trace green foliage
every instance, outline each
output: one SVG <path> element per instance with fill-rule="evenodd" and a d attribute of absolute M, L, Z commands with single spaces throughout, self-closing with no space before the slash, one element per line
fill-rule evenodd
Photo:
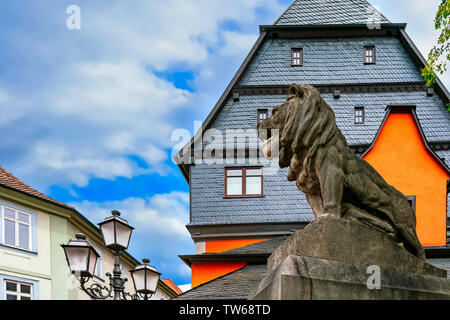
<path fill-rule="evenodd" d="M 442 0 L 442 1 L 435 18 L 435 26 L 436 30 L 440 30 L 441 33 L 436 45 L 431 50 L 428 56 L 427 64 L 423 70 L 422 68 L 422 75 L 426 82 L 427 86 L 430 86 L 436 82 L 436 74 L 442 74 L 447 71 L 447 63 L 450 59 L 450 45 L 449 41 L 450 35 L 450 0 Z M 450 104 L 446 106 L 450 112 Z"/>

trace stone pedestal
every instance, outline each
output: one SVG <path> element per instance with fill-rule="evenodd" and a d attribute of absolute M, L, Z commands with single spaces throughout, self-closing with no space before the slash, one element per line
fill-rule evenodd
<path fill-rule="evenodd" d="M 358 222 L 326 216 L 317 218 L 303 230 L 298 230 L 285 241 L 268 259 L 268 274 L 254 291 L 250 294 L 249 299 L 286 299 L 290 300 L 305 299 L 450 299 L 450 282 L 447 278 L 447 272 L 431 265 L 411 254 L 400 245 L 378 230 Z M 380 271 L 381 288 L 372 290 L 368 286 L 368 281 L 372 274 L 367 267 L 376 266 Z"/>
<path fill-rule="evenodd" d="M 271 272 L 267 275 L 255 290 L 249 296 L 249 300 L 412 300 L 423 300 L 427 299 L 434 300 L 441 299 L 450 300 L 450 279 L 388 270 L 381 270 L 380 276 L 381 284 L 380 290 L 367 285 L 374 283 L 369 279 L 373 273 L 368 273 L 367 267 L 363 266 L 307 257 L 289 256 Z"/>

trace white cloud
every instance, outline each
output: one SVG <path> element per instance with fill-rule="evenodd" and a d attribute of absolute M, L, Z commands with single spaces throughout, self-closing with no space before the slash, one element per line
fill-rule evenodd
<path fill-rule="evenodd" d="M 185 117 L 179 114 L 204 117 L 225 86 L 232 65 L 239 64 L 253 43 L 257 33 L 257 7 L 272 10 L 275 16 L 284 9 L 274 0 L 234 0 L 220 1 L 198 0 L 168 0 L 163 4 L 155 1 L 113 2 L 92 2 L 80 4 L 82 15 L 82 29 L 75 31 L 55 27 L 59 19 L 39 21 L 41 28 L 27 34 L 14 29 L 6 38 L 9 42 L 4 45 L 15 49 L 18 57 L 32 62 L 28 65 L 18 65 L 18 71 L 34 79 L 32 87 L 20 89 L 22 99 L 25 103 L 15 105 L 14 111 L 8 110 L 8 117 L 0 116 L 1 130 L 14 138 L 0 146 L 0 152 L 10 154 L 12 161 L 5 164 L 18 175 L 44 191 L 51 185 L 68 186 L 72 184 L 85 187 L 91 178 L 113 179 L 120 177 L 130 178 L 145 173 L 155 172 L 165 175 L 169 172 L 166 162 L 172 145 L 170 138 L 172 131 L 182 123 L 187 126 Z M 176 88 L 173 83 L 157 77 L 152 71 L 168 70 L 196 70 L 195 93 Z M 0 90 L 0 110 L 4 110 L 6 101 L 19 101 L 17 97 Z M 130 160 L 130 156 L 138 156 L 148 165 L 147 170 Z M 224 26 L 231 21 L 239 28 L 233 31 L 223 31 Z M 59 6 L 50 5 L 36 10 L 57 11 Z M 18 136 L 16 132 L 18 126 L 28 126 Z M 23 153 L 11 153 L 14 143 Z M 51 36 L 46 35 L 51 29 Z"/>
<path fill-rule="evenodd" d="M 80 202 L 75 202 L 69 203 L 87 216 L 93 221 L 102 221 L 105 217 L 109 216 L 112 209 L 116 209 L 122 212 L 122 216 L 132 225 L 136 227 L 136 232 L 142 235 L 155 236 L 176 237 L 185 239 L 189 237 L 189 233 L 185 227 L 188 222 L 189 216 L 188 206 L 189 204 L 189 194 L 182 192 L 173 192 L 166 194 L 157 194 L 151 197 L 143 198 L 130 198 L 118 201 L 92 202 L 87 200 Z"/>
<path fill-rule="evenodd" d="M 164 273 L 166 277 L 180 277 L 185 278 L 189 276 L 190 270 L 178 257 L 178 255 L 192 253 L 194 249 L 194 245 L 185 226 L 189 219 L 189 193 L 173 192 L 166 194 L 159 194 L 144 199 L 140 198 L 130 198 L 119 201 L 96 202 L 86 201 L 69 203 L 94 223 L 102 222 L 109 215 L 111 210 L 116 209 L 122 213 L 121 217 L 127 220 L 129 224 L 136 228 L 133 232 L 129 249 L 129 253 L 137 253 L 142 256 L 134 256 L 139 260 L 145 257 L 151 258 L 152 264 L 156 265 L 159 271 Z"/>

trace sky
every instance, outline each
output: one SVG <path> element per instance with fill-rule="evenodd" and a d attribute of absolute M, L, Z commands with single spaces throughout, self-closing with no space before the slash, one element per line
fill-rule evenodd
<path fill-rule="evenodd" d="M 288 0 L 98 0 L 94 1 L 84 0 L 1 0 L 0 7 L 0 165 L 33 187 L 56 199 L 74 206 L 94 223 L 101 222 L 114 209 L 121 210 L 123 218 L 136 228 L 131 240 L 129 251 L 138 261 L 147 256 L 165 278 L 171 278 L 179 285 L 190 283 L 190 270 L 177 256 L 181 254 L 194 254 L 195 246 L 185 226 L 189 221 L 189 190 L 186 182 L 171 158 L 172 150 L 179 141 L 172 139 L 172 133 L 179 127 L 194 132 L 194 121 L 204 121 L 258 37 L 258 25 L 272 24 L 292 1 Z M 438 37 L 432 21 L 441 0 L 371 0 L 372 4 L 393 22 L 408 22 L 406 30 L 425 57 Z M 67 9 L 71 4 L 80 7 L 80 29 L 69 29 L 66 23 L 71 14 Z M 441 77 L 445 85 L 449 85 L 450 77 Z"/>

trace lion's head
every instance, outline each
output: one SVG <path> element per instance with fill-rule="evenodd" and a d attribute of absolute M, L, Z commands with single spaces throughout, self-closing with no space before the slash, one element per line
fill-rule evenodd
<path fill-rule="evenodd" d="M 278 144 L 279 148 L 279 165 L 283 168 L 288 167 L 294 154 L 303 154 L 303 157 L 311 157 L 315 154 L 317 147 L 326 143 L 340 130 L 336 126 L 334 113 L 320 95 L 319 91 L 315 88 L 309 85 L 304 85 L 292 84 L 289 89 L 287 100 L 282 104 L 273 109 L 271 117 L 263 121 L 258 124 L 259 136 L 264 142 L 262 149 L 267 159 L 273 158 L 272 146 Z M 278 130 L 278 135 L 274 134 L 267 140 L 265 130 L 261 129 L 272 130 L 270 131 Z"/>

